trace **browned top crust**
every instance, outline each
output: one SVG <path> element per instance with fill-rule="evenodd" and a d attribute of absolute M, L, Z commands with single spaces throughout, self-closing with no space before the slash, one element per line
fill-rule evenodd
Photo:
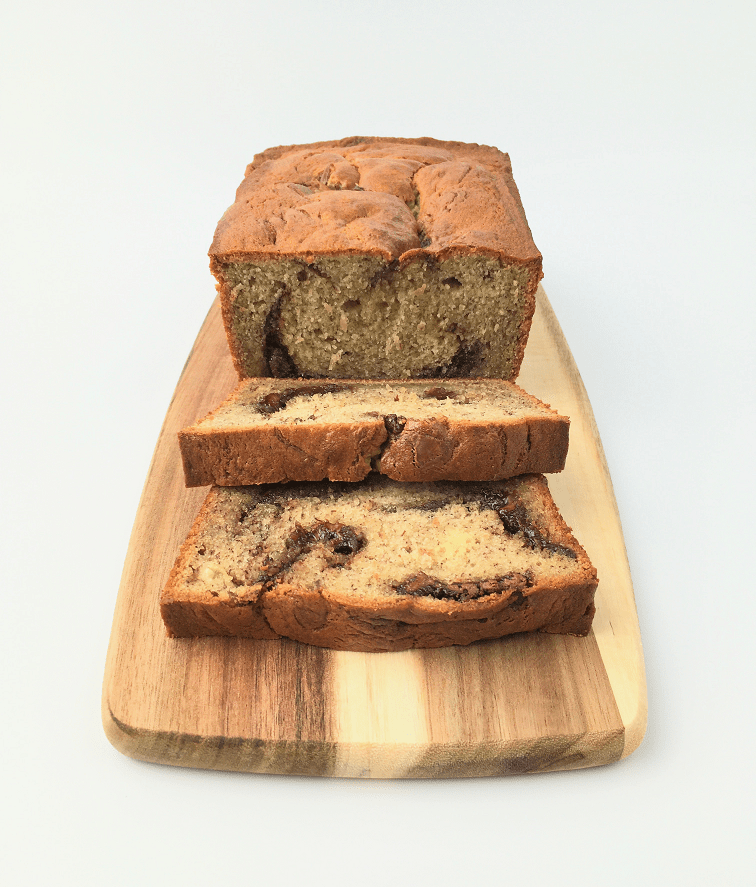
<path fill-rule="evenodd" d="M 487 253 L 509 261 L 540 266 L 541 255 L 534 244 L 507 156 L 494 147 L 422 138 L 417 139 L 354 137 L 336 141 L 272 148 L 257 155 L 246 171 L 234 202 L 219 222 L 209 254 L 215 262 L 249 261 L 266 258 L 356 254 L 376 255 L 403 263 L 422 254 L 442 259 L 451 254 Z"/>

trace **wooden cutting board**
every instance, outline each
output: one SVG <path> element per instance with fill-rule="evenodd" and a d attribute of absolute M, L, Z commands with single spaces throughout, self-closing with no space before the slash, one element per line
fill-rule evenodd
<path fill-rule="evenodd" d="M 216 300 L 201 330 L 180 379 L 159 437 L 136 517 L 117 600 L 104 680 L 103 719 L 107 738 L 124 754 L 151 762 L 212 769 L 351 777 L 437 777 L 482 776 L 579 768 L 614 762 L 636 750 L 645 732 L 647 707 L 642 648 L 630 574 L 612 485 L 587 395 L 546 293 L 539 289 L 537 310 L 518 384 L 572 418 L 567 469 L 549 479 L 554 498 L 597 568 L 600 580 L 593 631 L 585 639 L 541 634 L 515 636 L 465 647 L 372 654 L 323 650 L 284 640 L 168 639 L 159 614 L 159 593 L 207 489 L 185 489 L 176 434 L 215 407 L 236 383 Z"/>

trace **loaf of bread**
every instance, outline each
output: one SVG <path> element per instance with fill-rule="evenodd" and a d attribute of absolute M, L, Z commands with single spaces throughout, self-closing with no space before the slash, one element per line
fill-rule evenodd
<path fill-rule="evenodd" d="M 516 378 L 530 328 L 542 262 L 528 226 L 508 156 L 491 147 L 430 139 L 350 138 L 345 140 L 270 149 L 254 157 L 234 201 L 219 222 L 210 251 L 212 273 L 216 276 L 231 354 L 240 377 L 429 379 L 453 377 Z"/>
<path fill-rule="evenodd" d="M 244 379 L 226 401 L 202 421 L 178 433 L 187 486 L 214 484 L 225 486 L 317 480 L 359 481 L 373 470 L 400 481 L 468 480 L 497 480 L 521 474 L 562 471 L 568 450 L 569 421 L 511 382 L 496 380 L 447 380 L 443 386 L 425 381 L 298 381 L 274 379 Z"/>
<path fill-rule="evenodd" d="M 376 652 L 460 644 L 531 630 L 582 635 L 588 632 L 593 616 L 597 575 L 588 558 L 557 511 L 542 475 L 527 475 L 500 482 L 401 484 L 381 476 L 352 484 L 317 483 L 255 487 L 212 487 L 180 553 L 161 598 L 161 611 L 170 637 L 218 635 L 264 639 L 287 637 L 305 643 L 337 649 Z"/>

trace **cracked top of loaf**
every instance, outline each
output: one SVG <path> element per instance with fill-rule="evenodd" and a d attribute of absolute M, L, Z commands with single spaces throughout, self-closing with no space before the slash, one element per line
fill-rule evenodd
<path fill-rule="evenodd" d="M 355 137 L 335 141 L 271 148 L 258 155 L 248 167 L 233 204 L 219 221 L 209 255 L 216 261 L 229 262 L 266 258 L 366 254 L 404 263 L 423 253 L 440 258 L 455 254 L 485 253 L 522 264 L 540 265 L 541 255 L 534 244 L 507 156 L 494 147 L 422 138 L 414 139 Z"/>

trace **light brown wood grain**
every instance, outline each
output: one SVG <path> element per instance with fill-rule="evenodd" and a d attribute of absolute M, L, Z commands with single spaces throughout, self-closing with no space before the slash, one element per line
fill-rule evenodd
<path fill-rule="evenodd" d="M 117 599 L 103 687 L 103 720 L 107 737 L 122 753 L 144 760 L 184 766 L 258 772 L 377 777 L 441 777 L 498 775 L 593 766 L 618 760 L 635 750 L 645 732 L 646 698 L 642 651 L 628 564 L 611 482 L 588 399 L 564 338 L 544 292 L 539 290 L 537 312 L 518 384 L 571 417 L 571 446 L 565 471 L 549 478 L 555 500 L 597 567 L 600 580 L 594 629 L 586 639 L 547 635 L 523 635 L 461 647 L 376 654 L 329 651 L 285 641 L 252 641 L 221 638 L 168 639 L 159 615 L 159 593 L 206 490 L 185 488 L 176 433 L 214 408 L 236 383 L 216 302 L 191 352 L 166 416 L 137 513 Z"/>
<path fill-rule="evenodd" d="M 647 712 L 644 664 L 631 575 L 610 474 L 593 414 L 583 383 L 557 319 L 543 290 L 539 286 L 536 336 L 531 335 L 518 383 L 571 418 L 570 445 L 565 470 L 549 477 L 550 489 L 565 519 L 587 550 L 598 571 L 600 582 L 596 599 L 597 609 L 593 630 L 625 728 L 624 757 L 635 750 L 645 735 Z"/>

